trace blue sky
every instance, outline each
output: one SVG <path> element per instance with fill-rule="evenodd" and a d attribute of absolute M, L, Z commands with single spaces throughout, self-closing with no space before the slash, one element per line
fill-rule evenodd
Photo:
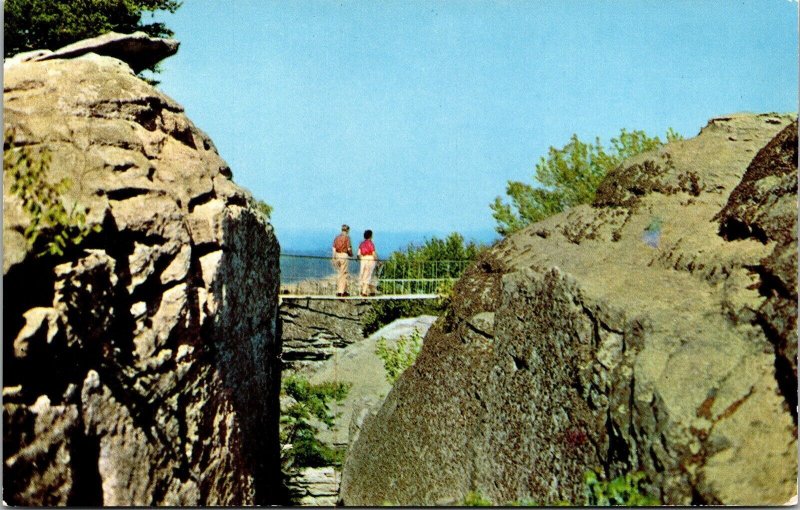
<path fill-rule="evenodd" d="M 506 180 L 531 181 L 536 163 L 550 146 L 563 146 L 573 132 L 587 140 L 608 140 L 624 127 L 663 136 L 668 126 L 691 137 L 713 116 L 742 111 L 796 111 L 798 98 L 797 3 L 788 0 L 648 1 L 476 1 L 342 1 L 186 0 L 177 13 L 160 15 L 182 43 L 178 54 L 164 61 L 160 88 L 183 105 L 194 123 L 209 134 L 234 172 L 234 180 L 274 206 L 273 223 L 280 238 L 291 239 L 300 231 L 335 231 L 345 221 L 358 233 L 367 227 L 380 232 L 414 231 L 432 234 L 459 231 L 486 237 L 495 225 L 488 203 L 505 192 Z"/>

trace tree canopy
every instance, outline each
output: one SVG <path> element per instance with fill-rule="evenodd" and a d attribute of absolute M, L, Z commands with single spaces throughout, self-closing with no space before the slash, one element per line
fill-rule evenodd
<path fill-rule="evenodd" d="M 161 22 L 142 23 L 142 15 L 146 12 L 164 11 L 175 12 L 181 5 L 180 0 L 4 0 L 4 58 L 21 52 L 39 49 L 47 49 L 54 50 L 77 41 L 112 31 L 123 33 L 142 31 L 153 37 L 170 37 L 174 33 Z"/>
<path fill-rule="evenodd" d="M 657 148 L 663 144 L 658 137 L 651 137 L 639 130 L 629 132 L 622 128 L 618 138 L 612 138 L 610 150 L 605 150 L 598 137 L 594 143 L 584 143 L 574 134 L 566 145 L 560 149 L 550 147 L 547 157 L 542 157 L 536 167 L 534 179 L 535 183 L 525 183 L 517 181 L 508 181 L 506 193 L 511 200 L 510 204 L 506 203 L 498 196 L 490 206 L 497 224 L 496 229 L 501 235 L 506 235 L 574 206 L 592 201 L 598 186 L 608 172 L 630 157 Z M 683 138 L 670 128 L 666 134 L 667 142 Z"/>
<path fill-rule="evenodd" d="M 474 260 L 478 255 L 482 247 L 472 241 L 467 242 L 462 235 L 456 232 L 451 232 L 444 240 L 434 236 L 430 239 L 426 239 L 422 245 L 409 244 L 405 250 L 393 252 L 385 262 L 384 273 L 391 273 L 395 266 L 407 267 L 406 271 L 417 272 L 413 277 L 419 278 L 448 277 L 458 277 L 464 269 L 463 265 L 442 265 L 436 268 L 431 262 L 470 261 Z"/>

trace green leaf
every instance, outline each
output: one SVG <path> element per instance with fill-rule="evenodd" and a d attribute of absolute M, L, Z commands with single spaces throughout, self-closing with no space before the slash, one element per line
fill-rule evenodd
<path fill-rule="evenodd" d="M 37 252 L 37 256 L 52 255 L 63 255 L 63 248 L 68 244 L 78 245 L 84 240 L 89 230 L 84 227 L 86 217 L 83 208 L 76 204 L 70 214 L 64 208 L 62 195 L 72 184 L 70 179 L 65 178 L 54 184 L 48 181 L 47 176 L 49 170 L 50 154 L 45 150 L 35 154 L 30 147 L 15 148 L 13 131 L 5 131 L 4 154 L 4 171 L 8 171 L 13 178 L 10 188 L 22 201 L 22 207 L 29 219 L 29 224 L 22 230 L 28 246 L 33 247 L 42 239 L 40 246 L 45 247 Z M 101 231 L 98 225 L 95 231 Z"/>
<path fill-rule="evenodd" d="M 591 203 L 594 199 L 596 190 L 608 172 L 630 157 L 659 147 L 662 143 L 658 137 L 650 137 L 643 131 L 628 132 L 623 128 L 618 137 L 611 139 L 611 150 L 607 152 L 598 139 L 593 143 L 583 143 L 574 133 L 566 145 L 559 149 L 551 146 L 546 157 L 542 157 L 536 165 L 532 184 L 509 180 L 506 193 L 511 202 L 506 204 L 499 196 L 490 206 L 498 234 L 507 235 L 526 226 L 580 204 Z M 667 138 L 670 142 L 680 136 L 670 128 L 667 133 Z"/>

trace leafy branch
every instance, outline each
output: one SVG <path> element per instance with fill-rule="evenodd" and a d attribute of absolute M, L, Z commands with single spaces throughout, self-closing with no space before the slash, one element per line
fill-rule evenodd
<path fill-rule="evenodd" d="M 506 235 L 577 205 L 592 202 L 598 187 L 609 171 L 614 169 L 625 160 L 636 155 L 662 146 L 663 142 L 657 137 L 650 137 L 643 130 L 628 131 L 623 128 L 617 138 L 612 138 L 610 149 L 605 149 L 598 138 L 592 143 L 582 142 L 574 133 L 566 145 L 559 149 L 550 146 L 547 157 L 542 157 L 535 169 L 534 183 L 508 181 L 506 193 L 511 200 L 510 204 L 497 197 L 490 207 L 497 223 L 496 230 L 501 234 Z M 680 141 L 682 137 L 670 127 L 666 136 L 667 142 Z"/>
<path fill-rule="evenodd" d="M 393 347 L 388 345 L 386 339 L 382 337 L 377 341 L 375 353 L 383 360 L 387 381 L 393 385 L 399 377 L 407 368 L 413 364 L 422 348 L 423 339 L 416 327 L 410 336 L 401 336 Z"/>
<path fill-rule="evenodd" d="M 29 219 L 29 223 L 22 233 L 29 248 L 35 250 L 37 246 L 43 246 L 36 256 L 52 255 L 61 256 L 68 246 L 78 246 L 90 233 L 101 231 L 101 225 L 86 225 L 86 210 L 75 201 L 68 211 L 64 204 L 63 194 L 71 188 L 72 183 L 67 177 L 54 184 L 47 180 L 51 159 L 50 153 L 45 151 L 37 155 L 28 147 L 15 147 L 13 133 L 6 132 L 4 142 L 4 173 L 10 177 L 10 191 L 19 197 L 22 203 L 22 207 Z"/>
<path fill-rule="evenodd" d="M 318 384 L 311 384 L 308 380 L 296 375 L 287 378 L 283 384 L 284 394 L 292 399 L 292 403 L 282 412 L 281 423 L 282 465 L 286 468 L 293 466 L 312 466 L 341 465 L 343 452 L 327 446 L 316 437 L 317 429 L 312 421 L 316 419 L 329 428 L 333 427 L 335 417 L 330 408 L 331 401 L 340 402 L 345 399 L 351 386 L 347 383 L 328 381 Z"/>

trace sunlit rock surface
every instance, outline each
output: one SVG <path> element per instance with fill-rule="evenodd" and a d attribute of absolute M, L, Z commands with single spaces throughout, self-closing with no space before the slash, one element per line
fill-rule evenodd
<path fill-rule="evenodd" d="M 628 161 L 607 176 L 593 205 L 584 205 L 531 226 L 493 247 L 458 282 L 450 312 L 430 330 L 418 360 L 400 379 L 375 416 L 366 419 L 344 465 L 341 496 L 346 505 L 422 505 L 459 503 L 472 490 L 500 505 L 520 500 L 583 503 L 583 472 L 598 466 L 610 477 L 643 470 L 650 480 L 647 489 L 667 504 L 784 504 L 797 490 L 796 312 L 797 116 L 741 114 L 711 120 L 696 138 L 676 142 Z"/>
<path fill-rule="evenodd" d="M 280 345 L 276 333 L 279 247 L 268 221 L 254 208 L 250 195 L 231 181 L 231 172 L 208 137 L 194 126 L 177 103 L 135 76 L 127 62 L 91 53 L 70 60 L 64 55 L 41 61 L 13 62 L 4 72 L 4 131 L 11 134 L 15 145 L 50 154 L 49 182 L 68 178 L 71 184 L 61 198 L 69 210 L 75 203 L 87 210 L 87 224 L 102 227 L 77 247 L 69 247 L 63 256 L 35 256 L 41 246 L 28 247 L 22 233 L 31 220 L 12 188 L 7 168 L 4 177 L 4 319 L 3 323 L 4 501 L 12 505 L 144 506 L 243 505 L 279 501 L 278 423 L 279 415 Z"/>

